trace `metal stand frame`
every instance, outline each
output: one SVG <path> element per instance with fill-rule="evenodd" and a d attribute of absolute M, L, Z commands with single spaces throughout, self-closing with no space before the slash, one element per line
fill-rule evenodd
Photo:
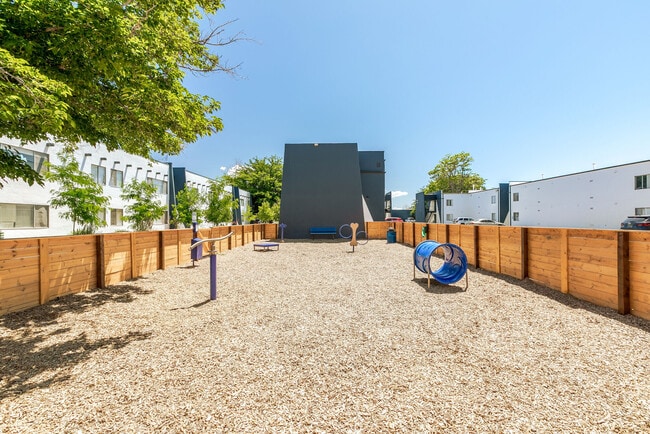
<path fill-rule="evenodd" d="M 210 300 L 216 300 L 217 296 L 217 287 L 216 283 L 217 277 L 217 264 L 216 255 L 217 251 L 215 247 L 215 242 L 223 240 L 228 238 L 232 236 L 235 232 L 231 232 L 226 235 L 218 238 L 204 239 L 193 244 L 188 248 L 191 250 L 199 246 L 202 246 L 203 243 L 210 243 L 208 253 L 210 257 Z"/>

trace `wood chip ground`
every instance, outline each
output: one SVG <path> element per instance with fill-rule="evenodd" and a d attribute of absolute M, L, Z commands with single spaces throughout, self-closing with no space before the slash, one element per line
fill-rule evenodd
<path fill-rule="evenodd" d="M 221 433 L 321 432 L 325 433 L 432 432 L 569 432 L 573 433 L 650 432 L 650 322 L 597 307 L 527 281 L 506 278 L 469 268 L 469 290 L 463 291 L 465 281 L 449 286 L 434 283 L 428 290 L 426 276 L 420 273 L 413 279 L 413 248 L 374 239 L 353 251 L 345 241 L 306 241 L 282 243 L 278 251 L 256 251 L 249 245 L 218 255 L 218 300 L 209 302 L 209 261 L 206 257 L 196 266 L 175 267 L 111 287 L 59 299 L 47 305 L 0 318 L 0 433 Z"/>

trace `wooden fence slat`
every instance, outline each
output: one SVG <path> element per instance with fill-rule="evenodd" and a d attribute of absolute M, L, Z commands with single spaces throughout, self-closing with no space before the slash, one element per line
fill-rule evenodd
<path fill-rule="evenodd" d="M 40 238 L 39 241 L 40 265 L 39 282 L 39 302 L 41 305 L 46 303 L 49 298 L 49 257 L 48 252 L 49 238 Z"/>

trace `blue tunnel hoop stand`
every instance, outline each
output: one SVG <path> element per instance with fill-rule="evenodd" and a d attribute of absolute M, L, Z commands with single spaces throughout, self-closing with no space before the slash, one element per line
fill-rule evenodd
<path fill-rule="evenodd" d="M 467 264 L 467 259 L 465 253 L 459 246 L 449 243 L 440 243 L 430 240 L 426 240 L 418 244 L 413 253 L 414 263 L 413 272 L 416 279 L 416 269 L 427 274 L 427 288 L 430 288 L 430 277 L 443 284 L 452 284 L 460 280 L 465 276 L 465 291 L 468 287 Z M 438 249 L 442 249 L 444 256 L 444 261 L 441 267 L 436 270 L 431 270 L 431 257 Z"/>

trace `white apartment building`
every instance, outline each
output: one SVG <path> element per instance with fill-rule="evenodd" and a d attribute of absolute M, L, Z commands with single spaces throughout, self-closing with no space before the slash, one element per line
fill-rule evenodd
<path fill-rule="evenodd" d="M 532 181 L 501 184 L 499 188 L 461 194 L 442 193 L 440 205 L 444 223 L 452 223 L 456 217 L 487 218 L 512 226 L 611 229 L 619 229 L 622 221 L 630 215 L 650 215 L 650 160 L 643 161 Z"/>
<path fill-rule="evenodd" d="M 627 217 L 633 215 L 650 215 L 650 161 L 639 162 L 593 170 L 529 182 L 514 184 L 510 186 L 510 224 L 517 226 L 565 227 L 574 228 L 618 229 L 622 221 Z"/>
<path fill-rule="evenodd" d="M 110 152 L 103 146 L 96 147 L 82 143 L 74 153 L 80 169 L 92 176 L 94 180 L 104 188 L 104 195 L 109 197 L 109 204 L 103 213 L 107 226 L 97 229 L 99 233 L 131 230 L 130 224 L 122 220 L 127 204 L 121 197 L 122 187 L 134 180 L 150 182 L 158 188 L 158 200 L 169 208 L 174 202 L 174 168 L 169 164 L 130 154 L 120 150 Z M 59 216 L 61 209 L 56 209 L 50 206 L 51 193 L 58 186 L 46 180 L 44 187 L 36 184 L 30 185 L 23 181 L 6 180 L 4 188 L 0 188 L 0 231 L 4 238 L 16 238 L 67 235 L 72 234 L 72 222 Z M 33 168 L 41 173 L 45 173 L 47 161 L 57 166 L 61 162 L 58 154 L 63 148 L 62 144 L 51 141 L 45 141 L 25 146 L 18 140 L 0 137 L 0 145 L 8 146 L 19 152 L 22 156 Z M 209 178 L 184 170 L 183 187 L 187 186 L 198 189 L 200 193 L 205 193 L 208 189 Z M 169 228 L 169 210 L 163 217 L 155 223 L 153 229 L 157 230 Z"/>
<path fill-rule="evenodd" d="M 444 193 L 442 196 L 443 222 L 447 224 L 453 223 L 455 218 L 460 217 L 470 217 L 475 220 L 478 219 L 490 219 L 495 221 L 499 221 L 499 200 L 500 188 L 494 188 L 492 189 L 476 191 L 464 194 Z"/>

